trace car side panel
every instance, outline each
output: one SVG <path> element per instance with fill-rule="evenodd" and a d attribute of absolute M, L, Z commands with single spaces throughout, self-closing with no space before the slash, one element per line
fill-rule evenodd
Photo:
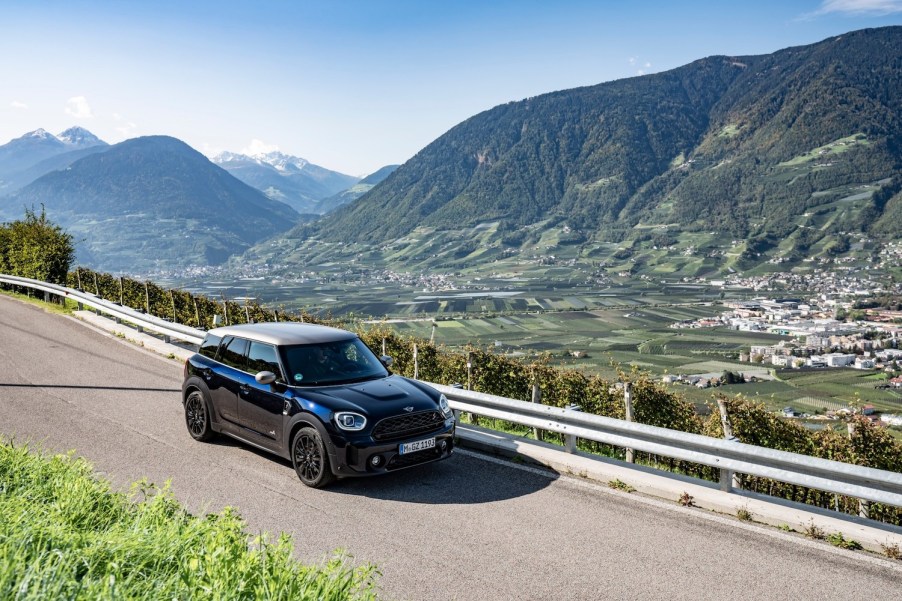
<path fill-rule="evenodd" d="M 281 439 L 286 418 L 284 412 L 285 398 L 271 385 L 263 385 L 258 383 L 251 377 L 249 383 L 240 389 L 238 399 L 238 419 L 242 426 L 252 431 L 254 435 L 264 438 L 270 444 L 277 444 Z"/>

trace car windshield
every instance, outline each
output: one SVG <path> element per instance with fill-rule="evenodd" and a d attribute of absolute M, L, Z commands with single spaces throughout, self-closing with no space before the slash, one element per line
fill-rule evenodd
<path fill-rule="evenodd" d="M 385 377 L 389 373 L 371 350 L 358 338 L 339 341 L 307 345 L 282 346 L 284 364 L 287 368 L 289 383 L 296 386 L 332 385 L 356 382 Z"/>

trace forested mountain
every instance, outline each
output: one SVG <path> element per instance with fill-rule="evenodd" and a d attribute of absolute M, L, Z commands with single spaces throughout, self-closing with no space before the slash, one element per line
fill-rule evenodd
<path fill-rule="evenodd" d="M 420 228 L 448 230 L 497 221 L 499 234 L 515 247 L 523 240 L 523 228 L 562 227 L 571 243 L 613 243 L 648 238 L 647 228 L 663 229 L 662 246 L 679 233 L 713 230 L 748 243 L 748 255 L 764 252 L 791 237 L 793 248 L 784 249 L 791 260 L 801 259 L 810 248 L 828 238 L 835 251 L 848 243 L 848 234 L 858 232 L 898 238 L 902 232 L 900 187 L 902 151 L 902 26 L 852 32 L 808 46 L 790 48 L 762 56 L 713 56 L 670 71 L 547 94 L 499 106 L 468 119 L 433 142 L 359 200 L 292 232 L 289 238 L 302 245 L 313 239 L 384 244 Z"/>
<path fill-rule="evenodd" d="M 24 207 L 45 207 L 48 217 L 75 234 L 80 262 L 103 269 L 135 272 L 191 264 L 217 264 L 261 239 L 289 229 L 297 222 L 298 214 L 288 206 L 241 182 L 181 141 L 164 135 L 131 139 L 113 146 L 104 152 L 80 158 L 64 170 L 48 173 L 13 195 L 0 199 L 0 217 L 8 219 L 20 218 Z"/>
<path fill-rule="evenodd" d="M 224 152 L 212 157 L 212 161 L 242 181 L 262 191 L 272 199 L 284 202 L 300 213 L 322 213 L 319 209 L 319 201 L 352 187 L 358 183 L 358 178 L 327 169 L 313 164 L 301 158 L 274 152 L 251 156 L 228 152 Z"/>
<path fill-rule="evenodd" d="M 343 205 L 348 204 L 356 200 L 362 196 L 376 185 L 385 179 L 399 167 L 399 165 L 388 165 L 367 176 L 349 188 L 327 198 L 320 200 L 316 207 L 316 212 L 322 214 L 328 213 Z"/>

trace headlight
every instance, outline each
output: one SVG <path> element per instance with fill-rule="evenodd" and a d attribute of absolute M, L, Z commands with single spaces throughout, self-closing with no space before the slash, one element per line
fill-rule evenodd
<path fill-rule="evenodd" d="M 441 410 L 446 417 L 451 417 L 453 414 L 452 408 L 451 410 L 448 400 L 444 394 L 440 394 L 439 403 Z"/>
<path fill-rule="evenodd" d="M 338 427 L 343 430 L 350 431 L 358 431 L 363 429 L 366 424 L 366 418 L 360 414 L 349 412 L 339 412 L 335 414 L 335 420 Z"/>

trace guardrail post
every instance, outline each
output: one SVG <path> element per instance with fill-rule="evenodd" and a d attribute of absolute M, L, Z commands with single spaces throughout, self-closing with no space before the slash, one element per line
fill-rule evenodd
<path fill-rule="evenodd" d="M 725 492 L 732 492 L 732 489 L 741 489 L 741 481 L 738 475 L 731 470 L 721 469 L 719 481 L 720 489 Z M 721 397 L 716 399 L 719 408 L 722 426 L 725 440 L 737 440 L 733 434 L 728 412 L 725 402 Z"/>
<path fill-rule="evenodd" d="M 472 353 L 468 351 L 466 360 L 467 374 L 467 390 L 472 390 Z M 470 413 L 473 426 L 474 425 L 478 425 L 478 415 Z"/>
<path fill-rule="evenodd" d="M 119 302 L 120 306 L 124 306 L 124 285 L 123 278 L 121 275 L 119 278 Z"/>
<path fill-rule="evenodd" d="M 566 452 L 571 453 L 575 453 L 577 449 L 577 436 L 570 434 L 565 434 L 565 448 Z M 577 411 L 581 411 L 581 406 L 574 404 L 572 404 L 567 407 L 568 410 Z"/>
<path fill-rule="evenodd" d="M 472 369 L 471 352 L 468 352 L 466 360 L 467 376 L 467 390 L 472 390 Z"/>
<path fill-rule="evenodd" d="M 541 395 L 542 397 L 541 389 L 537 383 L 533 383 L 532 388 L 532 396 L 531 400 L 533 403 L 540 404 L 541 402 Z M 533 429 L 535 439 L 538 441 L 544 441 L 544 431 L 538 428 Z"/>
<path fill-rule="evenodd" d="M 625 420 L 628 422 L 632 422 L 634 418 L 633 411 L 631 382 L 624 382 L 624 393 L 625 415 Z M 634 449 L 630 448 L 625 448 L 625 460 L 629 463 L 634 463 L 635 459 Z"/>
<path fill-rule="evenodd" d="M 80 274 L 80 267 L 77 267 L 76 269 L 77 287 L 79 290 L 83 290 Z"/>
<path fill-rule="evenodd" d="M 859 498 L 858 503 L 858 517 L 869 518 L 870 502 Z M 850 442 L 851 442 L 855 435 L 856 431 L 856 425 L 852 420 L 847 423 L 847 429 Z"/>

